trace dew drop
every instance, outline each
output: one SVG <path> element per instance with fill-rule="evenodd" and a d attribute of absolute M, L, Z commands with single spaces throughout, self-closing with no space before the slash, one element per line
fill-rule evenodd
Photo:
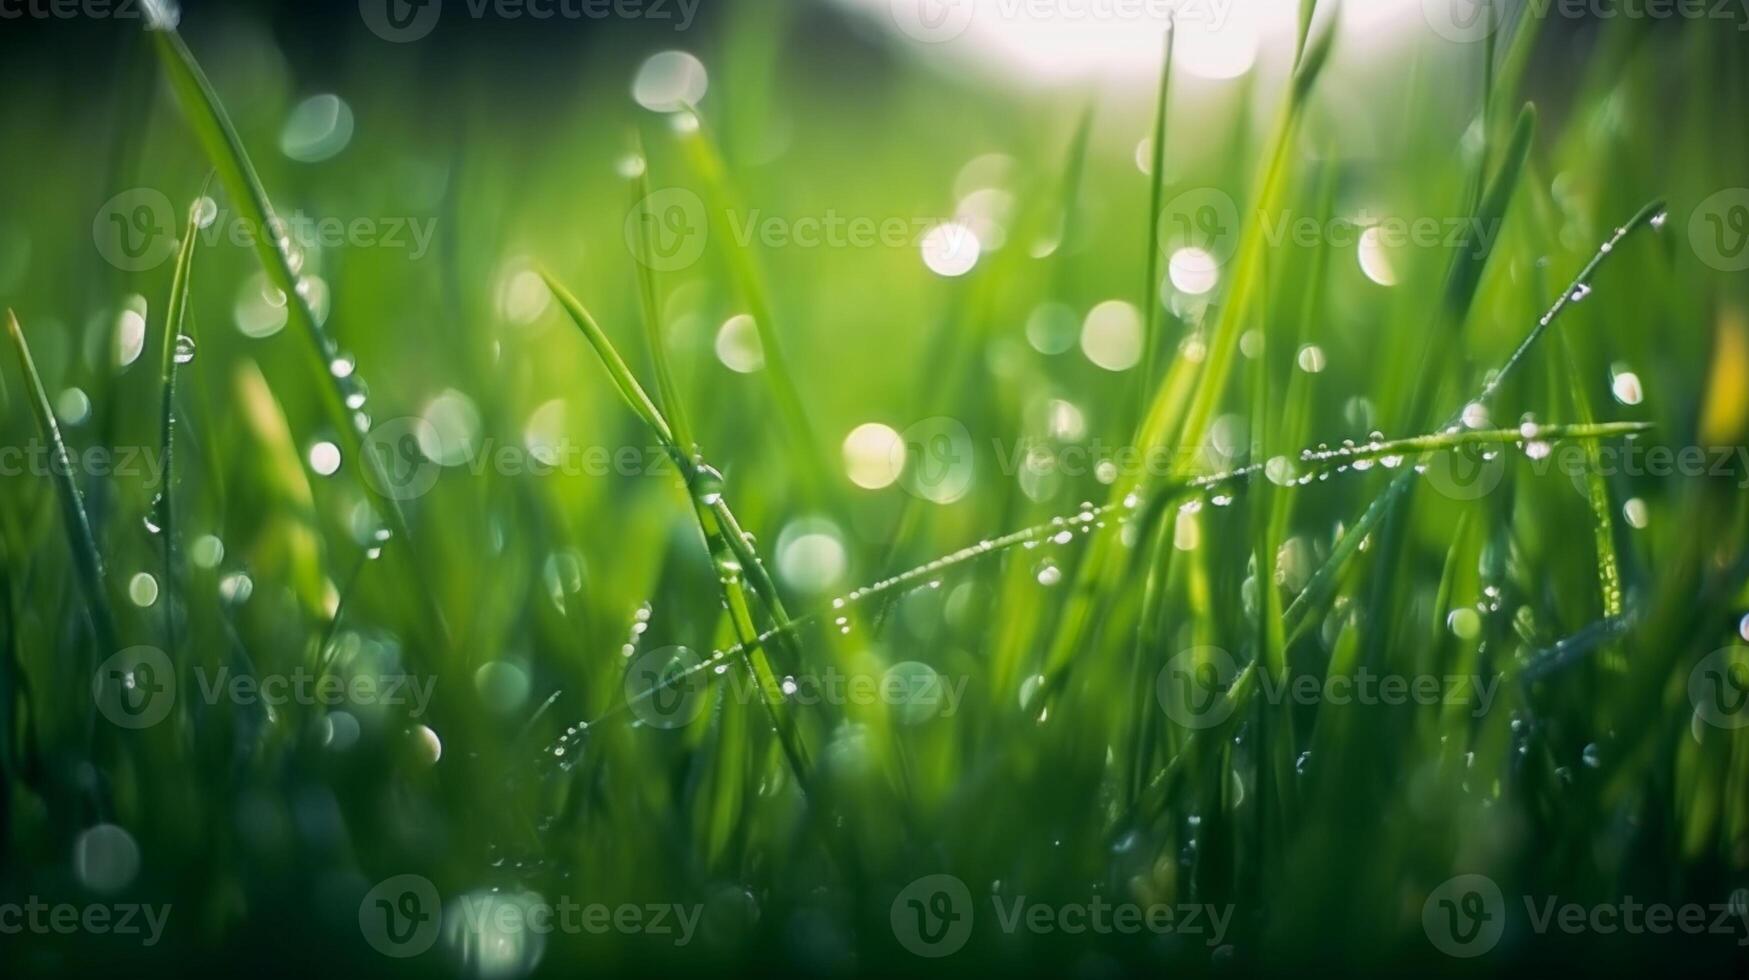
<path fill-rule="evenodd" d="M 696 466 L 691 482 L 691 489 L 694 497 L 702 505 L 708 507 L 714 506 L 723 498 L 724 480 L 722 474 L 713 467 L 707 464 Z"/>

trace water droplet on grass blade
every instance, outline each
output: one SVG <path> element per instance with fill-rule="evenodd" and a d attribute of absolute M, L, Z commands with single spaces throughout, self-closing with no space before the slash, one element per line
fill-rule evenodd
<path fill-rule="evenodd" d="M 708 464 L 703 464 L 696 467 L 690 481 L 690 488 L 695 500 L 704 507 L 714 507 L 722 498 L 724 490 L 724 478 L 720 472 Z"/>

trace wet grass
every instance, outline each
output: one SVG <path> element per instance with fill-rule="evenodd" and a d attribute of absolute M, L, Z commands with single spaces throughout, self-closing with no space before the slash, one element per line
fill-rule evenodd
<path fill-rule="evenodd" d="M 110 934 L 8 937 L 0 957 L 24 975 L 100 966 L 164 972 L 214 956 L 357 973 L 930 972 L 1278 971 L 1323 958 L 1351 967 L 1739 965 L 1749 853 L 1749 763 L 1736 704 L 1749 580 L 1749 323 L 1718 191 L 1742 184 L 1744 91 L 1742 39 L 1712 24 L 1567 26 L 1510 20 L 1484 44 L 1416 43 L 1380 53 L 1309 1 L 1281 63 L 1219 86 L 1185 75 L 1177 37 L 1144 95 L 1026 93 L 943 75 L 848 33 L 831 44 L 880 85 L 845 89 L 806 61 L 758 72 L 759 39 L 823 31 L 783 5 L 750 5 L 709 33 L 710 94 L 665 114 L 614 103 L 647 50 L 556 69 L 579 96 L 523 105 L 487 80 L 502 54 L 447 50 L 441 79 L 392 53 L 320 69 L 238 56 L 266 34 L 249 16 L 127 38 L 162 89 L 102 127 L 116 160 L 79 163 L 43 126 L 86 110 L 15 98 L 0 111 L 6 165 L 29 146 L 51 178 L 0 214 L 0 302 L 11 307 L 4 443 L 46 461 L 0 475 L 0 898 L 171 905 L 160 944 Z M 957 211 L 986 249 L 964 277 L 931 274 L 917 242 L 811 246 L 744 230 L 835 213 L 932 225 Z M 1595 906 L 1625 897 L 1721 907 L 1736 932 L 1668 936 L 1538 933 L 1522 911 L 1549 896 Z M 500 929 L 465 910 L 563 900 L 698 909 L 697 934 Z M 159 189 L 188 220 L 162 263 L 135 271 L 103 260 L 103 201 L 133 186 Z M 1062 907 L 1104 904 L 1205 909 L 1221 926 L 1093 936 L 1003 926 L 1012 902 Z M 379 882 L 407 873 L 427 879 L 447 910 L 426 951 L 392 960 L 366 923 Z M 334 160 L 296 163 L 275 150 L 294 90 L 345 92 L 360 133 Z M 1485 875 L 1504 895 L 1505 935 L 1474 961 L 1451 957 L 1439 933 L 1441 889 L 1457 875 Z M 438 221 L 432 252 L 295 241 L 289 219 L 302 212 Z M 213 682 L 411 677 L 431 699 L 251 697 Z M 971 931 L 949 951 L 917 938 L 936 910 L 940 874 L 965 888 Z M 1352 226 L 1393 216 L 1433 220 L 1439 240 L 1369 252 Z M 705 248 L 673 264 L 662 199 L 698 209 Z M 1332 697 L 1381 675 L 1438 685 L 1432 700 Z M 176 693 L 167 721 L 136 726 L 125 705 L 150 706 L 162 680 Z M 132 448 L 154 466 L 96 471 L 89 450 Z M 1202 285 L 1170 260 L 1188 246 L 1223 260 Z M 8 81 L 67 70 L 28 58 L 0 67 Z M 1117 322 L 1132 366 L 1115 370 L 1105 323 Z M 450 105 L 440 128 L 394 108 Z M 1226 201 L 1236 224 L 1208 225 L 1200 206 Z"/>

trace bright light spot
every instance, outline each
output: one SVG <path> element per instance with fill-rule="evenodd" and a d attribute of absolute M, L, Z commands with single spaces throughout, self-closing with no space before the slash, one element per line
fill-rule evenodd
<path fill-rule="evenodd" d="M 1612 369 L 1612 393 L 1619 403 L 1630 406 L 1639 405 L 1643 399 L 1643 390 L 1640 378 L 1633 372 L 1618 365 Z"/>
<path fill-rule="evenodd" d="M 481 417 L 471 398 L 458 391 L 448 388 L 426 403 L 421 416 L 426 425 L 413 427 L 419 448 L 432 461 L 445 466 L 460 465 L 472 457 L 481 426 Z"/>
<path fill-rule="evenodd" d="M 412 729 L 413 747 L 416 760 L 425 765 L 434 765 L 441 759 L 443 746 L 440 738 L 434 730 L 424 725 L 417 725 Z"/>
<path fill-rule="evenodd" d="M 1197 514 L 1181 512 L 1174 523 L 1174 546 L 1176 550 L 1187 552 L 1196 550 L 1199 546 L 1201 539 L 1199 519 Z"/>
<path fill-rule="evenodd" d="M 338 471 L 341 461 L 341 452 L 336 444 L 326 441 L 320 441 L 311 446 L 308 453 L 309 465 L 314 472 L 322 476 L 329 476 Z"/>
<path fill-rule="evenodd" d="M 1169 276 L 1173 285 L 1181 292 L 1191 295 L 1203 295 L 1214 289 L 1219 279 L 1219 265 L 1213 254 L 1199 247 L 1184 247 L 1174 252 L 1169 261 Z"/>
<path fill-rule="evenodd" d="M 1316 345 L 1306 345 L 1299 350 L 1297 357 L 1297 363 L 1300 369 L 1309 374 L 1321 373 L 1326 368 L 1326 358 L 1322 349 Z"/>
<path fill-rule="evenodd" d="M 501 278 L 497 294 L 498 309 L 505 320 L 515 324 L 528 324 L 539 318 L 547 309 L 551 301 L 551 293 L 541 276 L 518 259 L 512 262 Z"/>
<path fill-rule="evenodd" d="M 857 486 L 866 489 L 881 489 L 891 485 L 898 480 L 903 471 L 906 453 L 900 434 L 892 428 L 880 423 L 871 422 L 857 426 L 846 437 L 842 446 L 843 459 L 849 479 Z"/>
<path fill-rule="evenodd" d="M 130 580 L 128 586 L 129 599 L 138 607 L 145 608 L 152 606 L 156 601 L 159 595 L 159 587 L 155 578 L 149 573 L 141 572 L 134 575 Z"/>
<path fill-rule="evenodd" d="M 474 672 L 473 679 L 476 691 L 484 705 L 493 712 L 500 715 L 509 715 L 521 709 L 525 703 L 531 690 L 531 681 L 526 671 L 516 663 L 503 660 L 494 660 L 483 664 Z"/>
<path fill-rule="evenodd" d="M 77 387 L 69 387 L 61 392 L 55 402 L 55 414 L 62 424 L 72 426 L 83 423 L 90 416 L 91 404 L 89 398 L 83 390 Z"/>
<path fill-rule="evenodd" d="M 732 317 L 724 323 L 718 332 L 715 343 L 715 349 L 718 359 L 728 368 L 738 373 L 753 373 L 764 367 L 763 348 L 754 319 L 745 313 Z"/>
<path fill-rule="evenodd" d="M 224 546 L 221 539 L 209 534 L 198 537 L 189 548 L 190 558 L 197 567 L 208 569 L 215 568 L 224 557 Z"/>
<path fill-rule="evenodd" d="M 233 306 L 233 316 L 239 331 L 250 338 L 261 339 L 278 333 L 287 323 L 287 303 L 285 294 L 271 284 L 263 274 L 257 273 L 245 279 L 240 288 Z"/>
<path fill-rule="evenodd" d="M 553 399 L 541 405 L 530 414 L 524 428 L 524 444 L 533 458 L 546 465 L 554 465 L 558 462 L 560 450 L 566 441 L 566 402 L 561 399 Z"/>
<path fill-rule="evenodd" d="M 1123 371 L 1135 366 L 1141 358 L 1143 342 L 1143 321 L 1140 313 L 1132 304 L 1119 300 L 1110 300 L 1095 306 L 1089 313 L 1083 325 L 1081 344 L 1083 352 L 1092 363 L 1109 371 Z"/>
<path fill-rule="evenodd" d="M 647 169 L 647 161 L 641 155 L 633 154 L 628 154 L 620 158 L 616 166 L 616 172 L 622 177 L 628 179 L 635 179 L 643 175 Z"/>
<path fill-rule="evenodd" d="M 832 522 L 818 519 L 803 519 L 791 523 L 780 533 L 777 545 L 777 565 L 780 576 L 790 585 L 802 591 L 817 594 L 830 590 L 841 581 L 848 569 L 848 555 L 839 530 Z"/>
<path fill-rule="evenodd" d="M 982 250 L 998 251 L 1006 242 L 1006 229 L 1012 218 L 1016 204 L 1014 196 L 1006 191 L 994 188 L 980 188 L 964 196 L 956 210 L 955 220 L 969 227 Z"/>
<path fill-rule="evenodd" d="M 932 271 L 944 277 L 960 277 L 971 271 L 981 256 L 982 246 L 976 234 L 968 225 L 957 221 L 939 224 L 928 230 L 922 240 L 921 247 L 924 264 Z"/>
<path fill-rule="evenodd" d="M 349 143 L 354 131 L 354 119 L 352 111 L 345 101 L 333 94 L 324 94 L 311 97 L 298 104 L 289 114 L 281 135 L 281 148 L 287 157 L 300 162 L 317 162 L 331 158 L 341 152 Z"/>
<path fill-rule="evenodd" d="M 1036 308 L 1028 318 L 1025 328 L 1025 333 L 1029 344 L 1040 353 L 1054 356 L 1065 352 L 1075 345 L 1079 325 L 1075 312 L 1068 307 L 1057 303 L 1045 303 Z"/>
<path fill-rule="evenodd" d="M 1479 402 L 1471 402 L 1462 410 L 1461 419 L 1464 425 L 1469 428 L 1478 430 L 1486 428 L 1490 423 L 1490 417 L 1487 407 Z"/>
<path fill-rule="evenodd" d="M 138 845 L 127 830 L 115 824 L 97 824 L 79 834 L 75 841 L 73 864 L 76 876 L 84 886 L 98 892 L 111 893 L 120 891 L 132 883 L 140 868 L 141 854 Z"/>
<path fill-rule="evenodd" d="M 1382 233 L 1377 225 L 1364 230 L 1359 238 L 1358 255 L 1359 264 L 1364 274 L 1375 283 L 1385 286 L 1395 286 L 1398 282 L 1398 277 L 1382 239 Z"/>
<path fill-rule="evenodd" d="M 658 112 L 674 112 L 700 103 L 709 88 L 708 72 L 698 58 L 684 51 L 670 50 L 653 55 L 644 62 L 636 74 L 632 88 L 633 98 L 644 108 Z"/>
<path fill-rule="evenodd" d="M 1649 508 L 1643 499 L 1636 497 L 1626 501 L 1623 506 L 1624 519 L 1633 527 L 1637 529 L 1643 529 L 1647 526 L 1649 519 Z"/>
<path fill-rule="evenodd" d="M 1447 618 L 1447 625 L 1453 634 L 1462 640 L 1471 641 L 1475 640 L 1480 634 L 1482 624 L 1480 615 L 1475 609 L 1468 607 L 1463 607 L 1450 611 Z"/>
<path fill-rule="evenodd" d="M 146 301 L 141 297 L 133 296 L 118 317 L 115 338 L 115 359 L 118 367 L 128 367 L 139 358 L 143 350 L 146 331 Z"/>
<path fill-rule="evenodd" d="M 1086 419 L 1080 408 L 1072 402 L 1061 399 L 1051 399 L 1046 407 L 1048 428 L 1052 438 L 1066 442 L 1075 442 L 1086 435 Z"/>

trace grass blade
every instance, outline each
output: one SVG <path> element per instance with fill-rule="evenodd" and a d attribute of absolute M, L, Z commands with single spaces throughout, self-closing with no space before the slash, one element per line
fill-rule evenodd
<path fill-rule="evenodd" d="M 357 375 L 338 376 L 329 366 L 339 349 L 310 308 L 305 281 L 301 276 L 303 259 L 282 220 L 278 218 L 263 185 L 213 87 L 179 34 L 168 25 L 150 31 L 175 96 L 231 200 L 257 231 L 253 236 L 256 255 L 270 282 L 285 296 L 288 315 L 310 342 L 305 348 L 311 370 L 322 379 L 316 385 L 345 457 L 358 461 L 357 480 L 404 547 L 396 550 L 413 580 L 418 583 L 428 622 L 447 647 L 449 634 L 446 619 L 428 580 L 425 566 L 412 552 L 413 542 L 399 501 L 379 488 L 394 486 L 379 455 L 364 446 L 368 417 L 349 408 L 349 401 L 364 397 Z"/>
<path fill-rule="evenodd" d="M 1140 299 L 1141 308 L 1146 311 L 1144 327 L 1144 351 L 1138 374 L 1138 420 L 1147 407 L 1157 364 L 1162 304 L 1159 297 L 1161 248 L 1160 237 L 1160 217 L 1164 204 L 1164 163 L 1170 83 L 1177 30 L 1170 20 L 1165 37 L 1165 51 L 1159 80 L 1152 139 L 1149 221 L 1147 241 L 1145 286 Z"/>
<path fill-rule="evenodd" d="M 7 310 L 7 328 L 25 381 L 29 403 L 41 434 L 48 441 L 53 460 L 51 472 L 78 581 L 85 597 L 98 647 L 105 656 L 118 650 L 117 632 L 107 593 L 105 569 L 74 473 L 68 452 L 15 311 Z"/>
<path fill-rule="evenodd" d="M 157 535 L 160 539 L 163 579 L 167 596 L 178 596 L 179 576 L 175 561 L 175 533 L 173 500 L 175 403 L 178 369 L 183 357 L 188 301 L 194 251 L 197 243 L 197 212 L 206 191 L 206 186 L 190 208 L 185 232 L 175 260 L 166 317 L 160 364 L 161 391 L 160 432 L 161 474 L 153 509 Z M 166 644 L 173 660 L 180 666 L 176 635 L 174 602 L 167 599 L 163 604 Z"/>

